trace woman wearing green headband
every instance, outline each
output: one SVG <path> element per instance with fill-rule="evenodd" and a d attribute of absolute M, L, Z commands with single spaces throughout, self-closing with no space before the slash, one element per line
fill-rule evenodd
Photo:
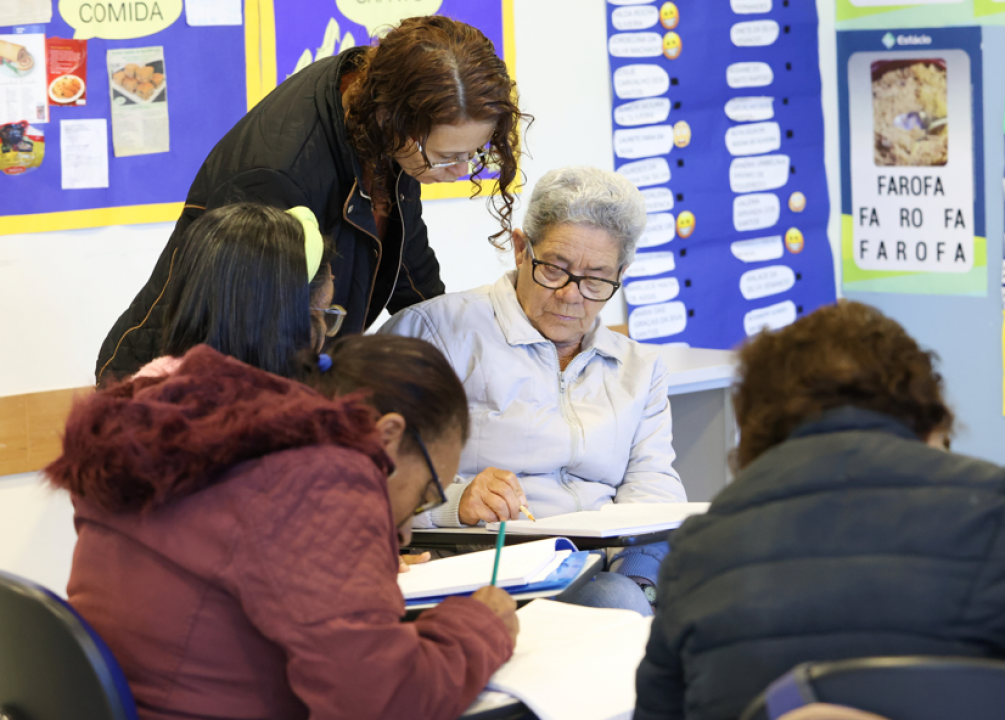
<path fill-rule="evenodd" d="M 317 61 L 286 80 L 254 108 L 218 143 L 206 160 L 190 190 L 180 219 L 148 282 L 109 333 L 101 349 L 96 369 L 97 380 L 130 374 L 159 354 L 165 309 L 163 298 L 175 273 L 179 243 L 186 228 L 208 210 L 241 201 L 253 201 L 284 209 L 302 206 L 315 217 L 321 232 L 333 238 L 336 252 L 329 258 L 335 281 L 334 301 L 348 310 L 344 331 L 356 333 L 371 325 L 385 307 L 392 313 L 445 291 L 421 215 L 420 185 L 454 181 L 470 174 L 477 183 L 492 166 L 492 211 L 500 219 L 501 230 L 490 238 L 493 242 L 511 230 L 512 190 L 517 177 L 518 125 L 523 116 L 516 105 L 515 86 L 489 40 L 475 28 L 440 16 L 406 19 L 373 46 L 352 48 L 334 57 Z"/>
<path fill-rule="evenodd" d="M 344 315 L 342 308 L 332 303 L 333 282 L 324 241 L 310 211 L 299 207 L 286 212 L 264 205 L 239 203 L 207 212 L 190 226 L 180 242 L 174 266 L 175 276 L 162 299 L 166 311 L 164 332 L 156 352 L 161 357 L 142 368 L 148 375 L 169 369 L 190 349 L 203 343 L 250 365 L 284 377 L 297 377 L 300 373 L 303 353 L 309 349 L 320 351 L 327 336 L 335 335 Z"/>

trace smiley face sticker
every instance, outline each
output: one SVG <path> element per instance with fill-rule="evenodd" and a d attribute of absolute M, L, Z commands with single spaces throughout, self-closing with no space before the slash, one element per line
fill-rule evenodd
<path fill-rule="evenodd" d="M 679 148 L 683 148 L 690 144 L 691 138 L 691 130 L 689 124 L 684 120 L 676 122 L 673 127 L 674 145 Z"/>
<path fill-rule="evenodd" d="M 692 235 L 695 227 L 695 216 L 689 211 L 684 211 L 679 213 L 676 220 L 676 225 L 677 235 L 682 238 L 685 239 Z"/>
<path fill-rule="evenodd" d="M 680 56 L 682 46 L 681 39 L 677 33 L 673 32 L 669 32 L 664 36 L 663 43 L 663 53 L 666 58 L 673 60 Z"/>
<path fill-rule="evenodd" d="M 660 21 L 664 29 L 668 30 L 672 30 L 677 27 L 679 20 L 679 11 L 676 5 L 672 2 L 664 2 L 659 12 Z"/>
<path fill-rule="evenodd" d="M 791 211 L 798 213 L 803 211 L 806 206 L 806 199 L 803 193 L 796 191 L 790 195 L 788 202 L 788 206 Z"/>
<path fill-rule="evenodd" d="M 796 254 L 800 253 L 804 247 L 804 236 L 798 228 L 792 227 L 785 233 L 784 240 L 786 247 L 791 253 Z"/>

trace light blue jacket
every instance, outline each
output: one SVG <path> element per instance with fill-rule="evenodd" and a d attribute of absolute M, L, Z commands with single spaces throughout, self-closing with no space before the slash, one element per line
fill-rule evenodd
<path fill-rule="evenodd" d="M 562 373 L 556 347 L 531 325 L 520 305 L 515 290 L 515 272 L 510 272 L 494 284 L 469 291 L 444 295 L 398 312 L 379 332 L 423 338 L 442 351 L 462 381 L 468 397 L 471 417 L 471 434 L 462 454 L 459 475 L 447 489 L 448 503 L 432 512 L 429 521 L 415 526 L 461 527 L 456 510 L 467 483 L 490 465 L 516 473 L 535 515 L 541 517 L 582 510 L 596 510 L 608 503 L 686 501 L 685 490 L 673 466 L 672 423 L 668 392 L 668 370 L 654 350 L 607 329 L 599 321 L 583 341 L 582 350 Z"/>

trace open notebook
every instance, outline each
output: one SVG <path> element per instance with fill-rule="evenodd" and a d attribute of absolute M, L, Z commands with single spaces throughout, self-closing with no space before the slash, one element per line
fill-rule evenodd
<path fill-rule="evenodd" d="M 490 678 L 488 689 L 510 693 L 523 702 L 542 720 L 618 720 L 631 718 L 635 707 L 635 673 L 644 655 L 652 620 L 629 610 L 589 608 L 546 600 L 536 600 L 517 611 L 520 629 L 513 657 Z"/>
<path fill-rule="evenodd" d="M 397 575 L 399 586 L 406 601 L 419 598 L 436 597 L 471 592 L 491 582 L 496 550 L 491 549 L 433 561 L 424 564 L 412 565 L 409 572 Z M 496 586 L 504 588 L 527 585 L 550 576 L 576 548 L 571 542 L 563 538 L 553 538 L 504 547 L 501 556 Z"/>
<path fill-rule="evenodd" d="M 631 534 L 640 534 L 677 528 L 688 516 L 706 513 L 710 503 L 704 502 L 686 503 L 651 503 L 609 504 L 596 511 L 587 511 L 563 514 L 539 519 L 535 522 L 528 520 L 514 520 L 507 523 L 506 532 L 514 534 L 559 535 L 605 538 Z M 498 531 L 499 523 L 490 523 L 485 526 L 489 531 Z"/>

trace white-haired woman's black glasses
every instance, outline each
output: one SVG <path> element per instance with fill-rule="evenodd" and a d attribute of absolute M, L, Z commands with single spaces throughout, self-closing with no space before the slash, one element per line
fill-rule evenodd
<path fill-rule="evenodd" d="M 571 283 L 576 283 L 580 293 L 585 300 L 600 302 L 608 301 L 621 286 L 620 282 L 589 276 L 575 275 L 556 265 L 541 261 L 535 258 L 532 246 L 528 238 L 527 245 L 533 267 L 532 275 L 535 282 L 543 287 L 554 290 L 559 290 Z"/>

